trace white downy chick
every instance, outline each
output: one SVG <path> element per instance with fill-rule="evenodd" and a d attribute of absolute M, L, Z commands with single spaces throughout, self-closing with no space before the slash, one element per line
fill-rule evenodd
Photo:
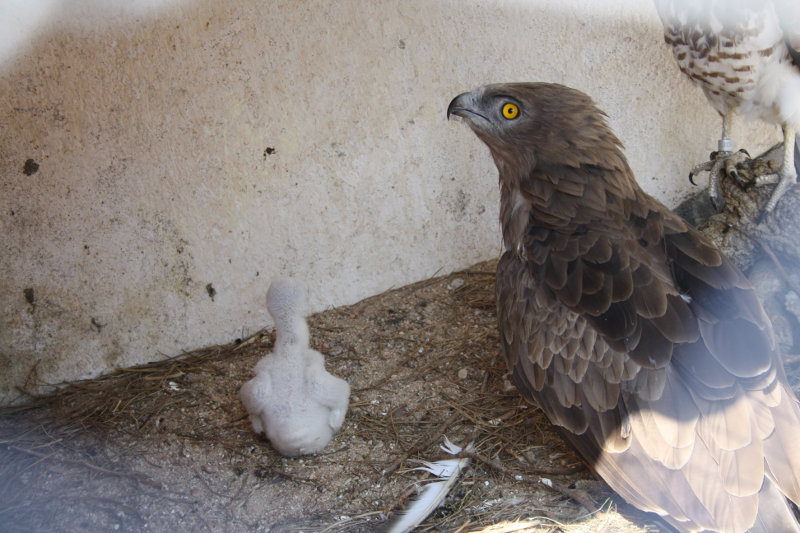
<path fill-rule="evenodd" d="M 309 348 L 309 332 L 305 317 L 308 311 L 306 293 L 302 285 L 292 280 L 280 279 L 272 282 L 267 294 L 267 308 L 275 323 L 276 339 L 273 351 L 258 362 L 254 369 L 256 376 L 241 387 L 240 398 L 250 416 L 254 431 L 264 434 L 279 453 L 292 457 L 315 453 L 323 449 L 343 424 L 349 401 L 350 387 L 347 382 L 325 371 L 323 354 Z"/>

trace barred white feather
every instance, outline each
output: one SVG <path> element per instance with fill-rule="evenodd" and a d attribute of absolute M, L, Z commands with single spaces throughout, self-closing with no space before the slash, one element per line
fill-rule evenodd
<path fill-rule="evenodd" d="M 412 531 L 436 509 L 440 506 L 449 492 L 455 484 L 459 475 L 469 462 L 469 458 L 449 459 L 434 462 L 422 461 L 423 466 L 413 469 L 427 471 L 440 479 L 426 483 L 424 489 L 418 496 L 397 518 L 387 529 L 387 533 L 406 533 Z M 444 445 L 439 446 L 442 450 L 452 455 L 460 453 L 462 448 L 452 443 L 448 438 L 444 436 Z"/>

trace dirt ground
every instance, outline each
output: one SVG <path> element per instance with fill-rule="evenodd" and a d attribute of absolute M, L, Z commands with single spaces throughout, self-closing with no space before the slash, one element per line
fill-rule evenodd
<path fill-rule="evenodd" d="M 352 384 L 351 404 L 342 430 L 322 453 L 300 459 L 285 459 L 253 432 L 237 395 L 258 359 L 270 351 L 274 334 L 267 330 L 228 346 L 216 347 L 68 386 L 27 406 L 0 411 L 0 531 L 378 531 L 406 505 L 429 474 L 415 469 L 420 461 L 445 458 L 439 447 L 445 436 L 457 445 L 475 444 L 470 463 L 443 505 L 423 523 L 421 531 L 659 531 L 658 524 L 628 507 L 589 474 L 537 409 L 524 403 L 508 381 L 496 330 L 493 302 L 494 262 L 489 262 L 458 273 L 425 281 L 309 317 L 313 347 L 326 355 L 327 369 Z"/>

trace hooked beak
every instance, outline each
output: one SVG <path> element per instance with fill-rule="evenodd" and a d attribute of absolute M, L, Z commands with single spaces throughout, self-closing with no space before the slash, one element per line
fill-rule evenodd
<path fill-rule="evenodd" d="M 448 120 L 453 115 L 464 118 L 471 127 L 483 129 L 492 123 L 487 117 L 478 111 L 479 107 L 476 101 L 475 92 L 465 92 L 455 97 L 450 103 L 447 109 L 447 116 Z"/>
<path fill-rule="evenodd" d="M 449 120 L 451 115 L 462 116 L 471 111 L 471 93 L 465 92 L 455 97 L 450 103 L 447 109 L 447 119 Z"/>
<path fill-rule="evenodd" d="M 447 110 L 447 118 L 449 119 L 451 114 L 465 118 L 476 117 L 480 117 L 487 121 L 488 119 L 477 111 L 477 105 L 474 92 L 465 92 L 455 97 L 450 103 Z"/>

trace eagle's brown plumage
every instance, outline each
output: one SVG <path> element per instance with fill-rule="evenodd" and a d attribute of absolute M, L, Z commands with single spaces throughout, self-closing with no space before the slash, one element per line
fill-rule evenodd
<path fill-rule="evenodd" d="M 705 238 L 640 189 L 603 115 L 584 93 L 559 85 L 536 83 L 489 85 L 454 98 L 447 113 L 462 117 L 490 150 L 500 174 L 502 235 L 507 249 L 498 265 L 496 295 L 501 338 L 512 379 L 526 398 L 537 403 L 593 468 L 619 494 L 641 509 L 656 512 L 681 531 L 800 531 L 783 496 L 800 504 L 800 406 L 786 383 L 771 327 L 746 277 Z"/>

